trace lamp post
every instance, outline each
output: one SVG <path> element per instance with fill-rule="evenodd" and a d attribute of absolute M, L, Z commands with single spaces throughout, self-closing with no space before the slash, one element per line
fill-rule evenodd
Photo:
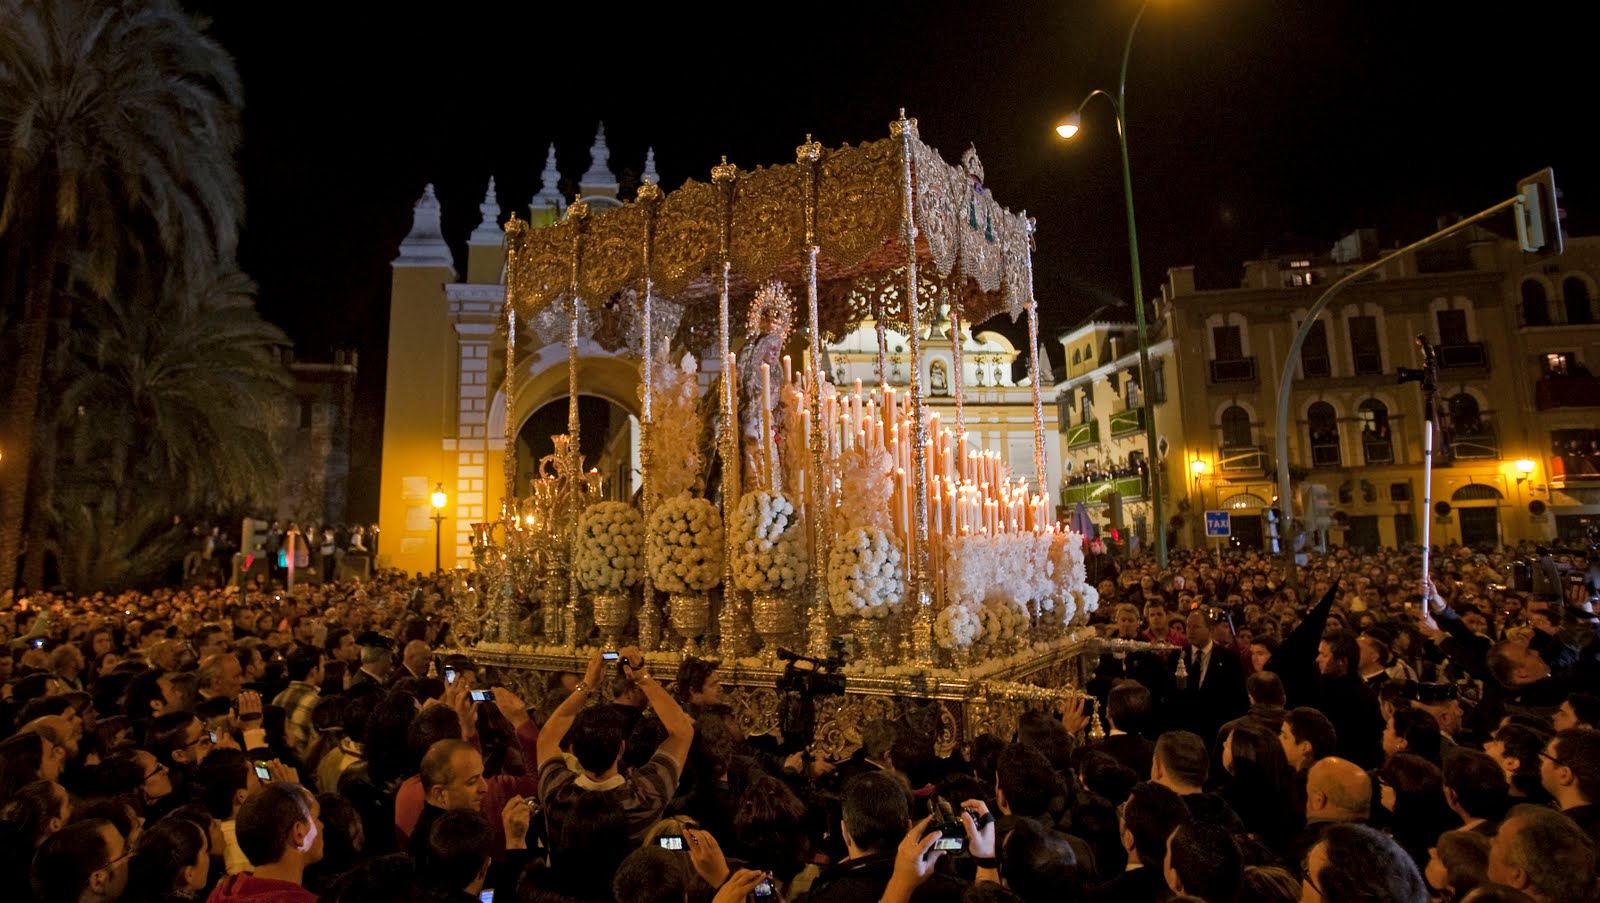
<path fill-rule="evenodd" d="M 1516 481 L 1518 510 L 1523 511 L 1527 510 L 1523 503 L 1523 497 L 1522 488 L 1523 484 L 1529 482 L 1536 465 L 1534 461 L 1528 458 L 1522 458 L 1515 462 L 1514 467 L 1518 474 Z M 1532 488 L 1530 483 L 1530 495 L 1532 492 Z"/>
<path fill-rule="evenodd" d="M 1103 96 L 1115 111 L 1120 149 L 1133 290 L 1133 301 L 1138 346 L 1141 390 L 1145 403 L 1144 422 L 1147 446 L 1146 455 L 1157 464 L 1150 468 L 1150 488 L 1158 564 L 1164 568 L 1168 560 L 1160 461 L 1156 459 L 1158 442 L 1151 399 L 1153 385 L 1133 200 L 1127 138 L 1126 107 L 1126 79 L 1134 36 L 1150 1 L 1146 0 L 1140 6 L 1127 35 L 1116 96 L 1100 89 L 1091 90 L 1071 115 L 1055 128 L 1062 139 L 1070 139 L 1080 131 L 1082 110 L 1095 96 Z"/>
<path fill-rule="evenodd" d="M 430 503 L 434 513 L 431 518 L 435 524 L 435 575 L 442 570 L 441 555 L 442 522 L 445 518 L 444 509 L 447 504 L 448 499 L 440 481 L 430 496 Z"/>

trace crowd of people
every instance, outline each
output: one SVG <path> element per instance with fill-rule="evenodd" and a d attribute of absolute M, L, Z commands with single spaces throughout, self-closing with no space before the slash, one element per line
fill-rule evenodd
<path fill-rule="evenodd" d="M 1600 639 L 1585 562 L 1547 559 L 1537 592 L 1507 578 L 1527 550 L 1449 550 L 1436 553 L 1432 583 L 1420 581 L 1420 551 L 1332 552 L 1295 567 L 1251 553 L 1095 563 L 1103 633 L 1134 641 L 1099 659 L 1083 700 L 1026 712 L 1014 733 L 980 733 L 946 757 L 935 755 L 935 710 L 907 700 L 904 719 L 863 724 L 858 751 L 841 762 L 814 757 L 809 737 L 746 736 L 714 661 L 689 657 L 665 674 L 651 654 L 625 647 L 534 683 L 491 674 L 456 648 L 446 579 L 389 574 L 277 592 L 268 583 L 73 597 L 39 593 L 0 596 L 0 855 L 18 899 L 48 903 L 367 903 L 371 900 L 527 903 L 734 903 L 738 901 L 1208 901 L 1589 901 L 1597 898 L 1595 844 L 1600 832 Z"/>

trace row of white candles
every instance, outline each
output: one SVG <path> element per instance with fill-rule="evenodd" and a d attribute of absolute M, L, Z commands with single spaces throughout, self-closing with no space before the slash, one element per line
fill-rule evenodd
<path fill-rule="evenodd" d="M 930 562 L 935 585 L 941 587 L 944 556 L 950 542 L 960 536 L 1054 531 L 1049 500 L 1043 494 L 1031 494 L 1026 479 L 1012 477 L 1008 463 L 998 451 L 973 446 L 967 434 L 941 427 L 938 411 L 927 414 L 926 490 Z M 909 393 L 888 386 L 866 391 L 858 379 L 849 392 L 822 392 L 821 422 L 829 426 L 822 436 L 824 467 L 835 467 L 840 456 L 857 448 L 889 454 L 893 473 L 890 519 L 902 549 L 909 550 L 914 528 L 913 418 Z M 810 454 L 812 422 L 804 380 L 785 355 L 782 390 L 789 393 L 783 434 L 802 440 L 788 443 L 791 499 L 802 511 L 810 506 L 808 494 L 814 463 Z M 766 486 L 779 484 L 775 431 L 769 367 L 762 365 L 761 465 L 766 468 Z M 906 555 L 903 560 L 909 577 L 912 556 Z"/>

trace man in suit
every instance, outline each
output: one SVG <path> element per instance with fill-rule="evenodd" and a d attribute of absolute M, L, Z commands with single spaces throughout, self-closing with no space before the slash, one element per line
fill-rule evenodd
<path fill-rule="evenodd" d="M 1212 641 L 1211 618 L 1205 609 L 1197 609 L 1187 617 L 1187 647 L 1181 651 L 1187 674 L 1177 699 L 1193 731 L 1203 737 L 1215 737 L 1222 724 L 1242 714 L 1247 706 L 1242 664 L 1234 651 Z"/>
<path fill-rule="evenodd" d="M 1151 715 L 1152 695 L 1146 687 L 1134 680 L 1120 680 L 1110 689 L 1107 718 L 1110 728 L 1108 735 L 1090 745 L 1089 750 L 1107 753 L 1141 777 L 1148 777 L 1155 744 L 1143 735 Z"/>
<path fill-rule="evenodd" d="M 1133 787 L 1127 800 L 1118 808 L 1120 840 L 1127 852 L 1127 864 L 1125 872 L 1089 890 L 1088 898 L 1093 903 L 1155 903 L 1169 898 L 1170 894 L 1162 866 L 1168 838 L 1178 826 L 1189 820 L 1189 810 L 1179 795 L 1164 786 L 1150 782 L 1141 782 Z"/>

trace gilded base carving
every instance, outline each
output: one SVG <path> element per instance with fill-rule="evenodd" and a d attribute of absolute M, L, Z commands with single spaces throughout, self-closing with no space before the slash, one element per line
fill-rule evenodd
<path fill-rule="evenodd" d="M 751 602 L 751 619 L 755 633 L 761 638 L 763 656 L 774 658 L 779 647 L 794 647 L 798 629 L 800 601 L 791 594 L 780 592 L 758 592 L 753 594 Z"/>

